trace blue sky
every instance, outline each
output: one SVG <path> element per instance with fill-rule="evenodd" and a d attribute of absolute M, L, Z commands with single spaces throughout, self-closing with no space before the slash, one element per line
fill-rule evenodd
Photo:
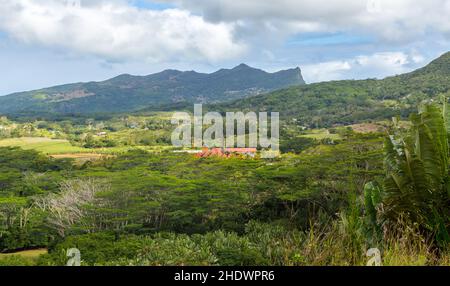
<path fill-rule="evenodd" d="M 450 49 L 450 0 L 415 1 L 411 0 L 338 0 L 334 1 L 316 0 L 279 0 L 275 5 L 273 1 L 249 0 L 162 0 L 158 1 L 136 0 L 0 0 L 0 63 L 3 67 L 1 71 L 0 95 L 72 82 L 103 80 L 124 73 L 143 75 L 167 69 L 194 70 L 202 72 L 210 72 L 244 63 L 270 71 L 300 67 L 307 82 L 347 79 L 380 78 L 410 71 L 422 66 Z"/>
<path fill-rule="evenodd" d="M 130 2 L 131 5 L 139 8 L 153 10 L 160 10 L 171 9 L 176 8 L 176 6 L 172 4 L 168 3 L 159 3 L 150 1 L 140 0 L 135 0 Z"/>
<path fill-rule="evenodd" d="M 336 45 L 346 45 L 350 46 L 352 45 L 375 44 L 376 40 L 369 35 L 363 35 L 353 34 L 342 32 L 337 32 L 333 33 L 307 33 L 296 35 L 288 39 L 286 42 L 287 45 L 294 45 L 313 46 Z"/>

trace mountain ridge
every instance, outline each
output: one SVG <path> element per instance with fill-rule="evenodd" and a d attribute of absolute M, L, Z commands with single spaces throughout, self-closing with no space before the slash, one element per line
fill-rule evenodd
<path fill-rule="evenodd" d="M 253 68 L 245 64 L 241 64 L 231 69 L 221 69 L 212 73 L 201 73 L 194 71 L 183 71 L 168 69 L 161 72 L 142 76 L 137 76 L 129 74 L 124 74 L 102 81 L 81 82 L 61 85 L 29 91 L 10 94 L 0 97 L 0 113 L 8 113 L 32 111 L 64 113 L 115 112 L 122 112 L 135 111 L 148 106 L 155 106 L 180 102 L 205 103 L 218 103 L 246 97 L 252 95 L 260 94 L 286 87 L 305 84 L 300 68 L 296 68 L 270 73 L 260 69 Z"/>

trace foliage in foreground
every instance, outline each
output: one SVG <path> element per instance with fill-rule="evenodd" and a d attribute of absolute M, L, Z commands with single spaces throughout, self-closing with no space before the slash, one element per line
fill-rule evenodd
<path fill-rule="evenodd" d="M 450 227 L 450 180 L 448 167 L 449 163 L 449 150 L 447 130 L 443 113 L 441 109 L 435 105 L 428 104 L 423 106 L 418 114 L 411 115 L 412 128 L 405 134 L 398 132 L 387 139 L 385 145 L 385 164 L 386 176 L 381 190 L 382 202 L 378 199 L 371 201 L 375 204 L 370 204 L 371 220 L 375 221 L 373 206 L 378 205 L 380 214 L 385 223 L 395 223 L 400 218 L 410 225 L 417 227 L 424 236 L 431 238 L 441 248 L 445 247 L 450 241 L 449 231 Z M 366 186 L 366 197 L 378 195 L 377 186 L 370 184 Z"/>
<path fill-rule="evenodd" d="M 264 224 L 252 221 L 247 225 L 245 234 L 239 235 L 230 232 L 218 231 L 202 234 L 189 235 L 170 233 L 161 233 L 145 236 L 129 235 L 118 237 L 111 233 L 101 233 L 72 236 L 52 247 L 49 254 L 42 255 L 37 261 L 31 262 L 17 257 L 2 261 L 4 265 L 20 265 L 61 266 L 67 263 L 67 250 L 76 247 L 81 251 L 82 266 L 210 266 L 262 266 L 271 265 L 298 266 L 367 265 L 366 251 L 370 244 L 355 244 L 354 238 L 349 232 L 345 217 L 325 227 L 319 224 L 304 232 L 274 224 Z M 412 229 L 406 225 L 393 231 L 379 246 L 382 251 L 383 265 L 450 265 L 450 253 L 442 253 L 438 255 L 432 250 L 432 246 L 418 234 L 417 230 Z"/>

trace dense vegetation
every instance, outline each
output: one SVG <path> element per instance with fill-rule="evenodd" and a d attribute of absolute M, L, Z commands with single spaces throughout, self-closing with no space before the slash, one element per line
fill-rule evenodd
<path fill-rule="evenodd" d="M 305 147 L 272 160 L 244 158 L 197 158 L 192 155 L 168 151 L 156 153 L 136 149 L 100 160 L 77 164 L 71 159 L 52 159 L 35 151 L 9 147 L 0 149 L 0 247 L 4 253 L 26 249 L 48 248 L 50 252 L 32 260 L 12 255 L 0 259 L 0 264 L 41 265 L 63 265 L 67 261 L 66 250 L 75 247 L 81 250 L 84 265 L 364 265 L 366 260 L 365 253 L 368 248 L 377 247 L 382 250 L 384 264 L 447 264 L 448 210 L 448 170 L 448 136 L 442 111 L 434 105 L 425 105 L 419 115 L 412 116 L 412 125 L 392 124 L 389 138 L 383 133 L 358 134 L 346 129 L 340 131 L 339 140 L 310 141 L 301 136 L 296 138 Z"/>
<path fill-rule="evenodd" d="M 359 188 L 379 174 L 382 139 L 375 136 L 352 135 L 342 144 L 317 146 L 301 156 L 293 155 L 270 162 L 257 159 L 224 159 L 214 158 L 198 159 L 190 155 L 170 153 L 153 154 L 142 151 L 133 151 L 120 156 L 79 166 L 73 165 L 67 160 L 54 160 L 33 151 L 23 151 L 13 148 L 1 148 L 2 168 L 2 227 L 0 247 L 5 251 L 37 247 L 52 247 L 60 240 L 89 233 L 108 233 L 117 239 L 131 235 L 156 235 L 162 231 L 190 234 L 203 234 L 220 231 L 226 236 L 246 233 L 245 225 L 253 220 L 268 223 L 276 222 L 289 229 L 308 229 L 310 221 L 317 217 L 332 219 L 342 207 L 347 205 L 347 187 L 353 184 Z"/>

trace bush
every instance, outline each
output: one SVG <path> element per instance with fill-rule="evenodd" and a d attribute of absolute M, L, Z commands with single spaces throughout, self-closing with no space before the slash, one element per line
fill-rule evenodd
<path fill-rule="evenodd" d="M 12 256 L 8 256 L 1 258 L 0 256 L 0 267 L 5 266 L 33 266 L 36 264 L 35 263 L 32 259 L 28 259 L 18 255 L 10 255 Z"/>

